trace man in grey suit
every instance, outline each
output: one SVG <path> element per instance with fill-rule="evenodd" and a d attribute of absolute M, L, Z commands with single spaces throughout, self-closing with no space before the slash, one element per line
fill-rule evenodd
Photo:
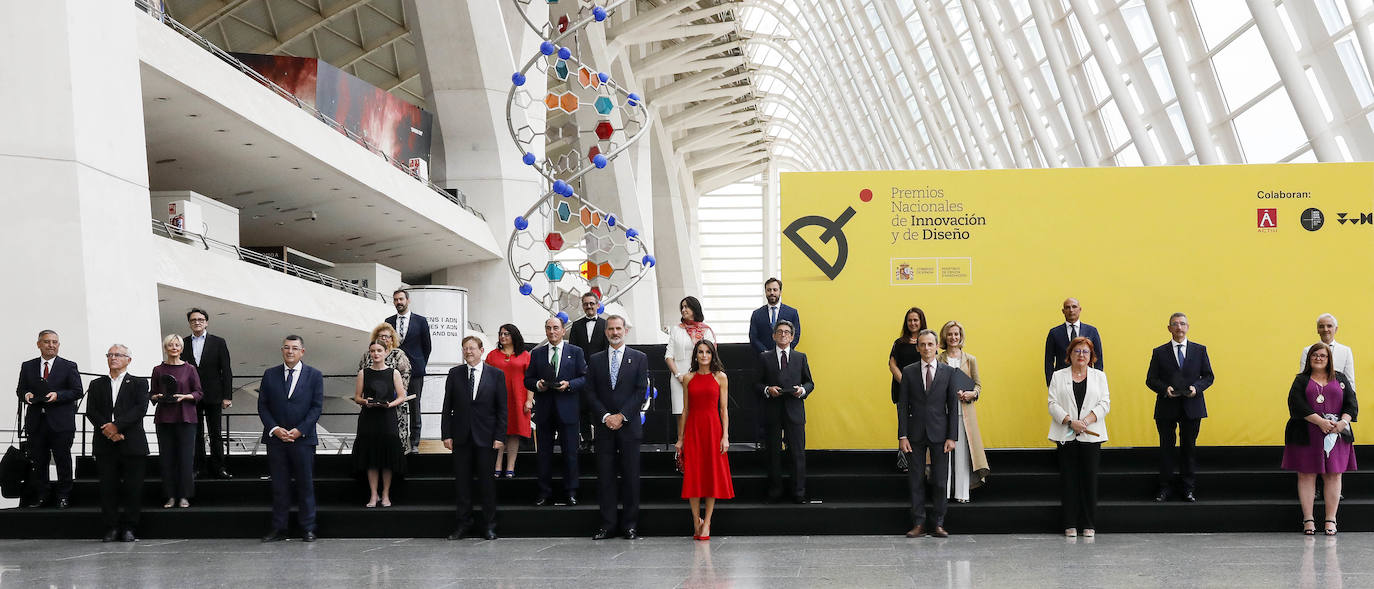
<path fill-rule="evenodd" d="M 897 406 L 899 447 L 907 456 L 909 464 L 920 465 L 927 450 L 931 455 L 933 528 L 926 528 L 925 493 L 926 476 L 925 469 L 916 466 L 908 470 L 914 527 L 905 534 L 910 538 L 922 537 L 927 533 L 940 539 L 949 536 L 943 525 L 947 504 L 948 464 L 946 454 L 954 449 L 958 434 L 958 391 L 955 385 L 955 369 L 937 360 L 938 346 L 935 332 L 925 328 L 918 333 L 917 347 L 922 360 L 904 367 Z"/>

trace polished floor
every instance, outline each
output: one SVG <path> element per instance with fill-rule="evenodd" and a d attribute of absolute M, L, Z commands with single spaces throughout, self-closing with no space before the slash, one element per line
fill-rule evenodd
<path fill-rule="evenodd" d="M 1333 538 L 1309 538 L 1296 534 L 1104 534 L 1094 539 L 1069 540 L 1049 535 L 956 535 L 947 539 L 862 536 L 758 537 L 717 536 L 705 543 L 682 538 L 594 541 L 571 538 L 443 541 L 431 539 L 322 539 L 312 545 L 293 541 L 266 545 L 247 540 L 141 540 L 134 544 L 103 544 L 97 541 L 0 541 L 0 587 L 178 587 L 532 587 L 952 587 L 1298 587 L 1374 587 L 1374 533 L 1345 533 Z"/>

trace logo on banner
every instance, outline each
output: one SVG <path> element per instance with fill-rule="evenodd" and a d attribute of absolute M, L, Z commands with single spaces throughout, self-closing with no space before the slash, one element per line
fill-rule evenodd
<path fill-rule="evenodd" d="M 1366 224 L 1374 224 L 1374 213 L 1350 213 L 1342 212 L 1337 214 L 1339 223 L 1343 225 L 1348 224 L 1353 225 Z"/>
<path fill-rule="evenodd" d="M 1318 209 L 1314 207 L 1303 211 L 1300 216 L 1300 223 L 1307 231 L 1316 231 L 1322 228 L 1324 224 L 1324 214 Z"/>
<path fill-rule="evenodd" d="M 1259 208 L 1257 211 L 1257 228 L 1262 232 L 1276 232 L 1277 212 L 1277 208 Z"/>
<path fill-rule="evenodd" d="M 847 262 L 848 252 L 847 238 L 843 232 L 843 227 L 855 214 L 853 207 L 848 207 L 834 220 L 816 215 L 805 216 L 797 219 L 787 226 L 783 232 L 795 246 L 813 262 L 822 273 L 832 280 L 838 276 Z M 835 241 L 837 253 L 833 261 L 826 260 L 813 246 L 800 236 L 800 230 L 810 226 L 822 227 L 823 231 L 820 236 L 820 242 L 827 244 Z"/>

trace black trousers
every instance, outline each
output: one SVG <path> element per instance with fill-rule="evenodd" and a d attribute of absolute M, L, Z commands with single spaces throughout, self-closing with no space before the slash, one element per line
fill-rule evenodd
<path fill-rule="evenodd" d="M 549 497 L 552 493 L 552 485 L 555 438 L 556 431 L 562 448 L 564 462 L 563 481 L 563 490 L 569 495 L 575 495 L 579 486 L 579 437 L 578 433 L 579 427 L 577 423 L 562 424 L 555 418 L 551 418 L 543 425 L 535 428 L 536 450 L 536 460 L 539 497 Z"/>
<path fill-rule="evenodd" d="M 223 421 L 223 406 L 221 402 L 202 402 L 197 405 L 199 419 L 196 430 L 194 465 L 197 471 L 207 472 L 213 475 L 225 467 L 224 458 L 225 449 L 222 431 Z M 206 438 L 207 429 L 209 434 L 209 459 L 207 465 Z"/>
<path fill-rule="evenodd" d="M 604 425 L 596 425 L 597 432 L 595 437 L 599 500 L 602 528 L 611 532 L 636 528 L 639 513 L 640 495 L 640 460 L 642 433 L 632 432 L 628 426 L 613 431 Z M 617 518 L 619 503 L 624 503 Z"/>
<path fill-rule="evenodd" d="M 924 465 L 924 458 L 928 451 L 931 457 L 929 482 L 932 486 L 931 515 L 935 526 L 942 526 L 948 503 L 948 481 L 949 457 L 944 451 L 944 442 L 931 442 L 925 439 L 917 440 L 909 440 L 913 451 L 906 456 L 909 467 L 908 474 L 911 502 L 911 514 L 913 525 L 923 525 L 927 518 L 925 504 L 925 491 L 927 480 Z"/>
<path fill-rule="evenodd" d="M 423 389 L 424 379 L 424 375 L 417 373 L 412 375 L 406 391 L 408 395 L 414 395 L 414 398 L 407 402 L 409 411 L 410 421 L 410 444 L 412 448 L 417 448 L 421 437 L 421 397 Z"/>
<path fill-rule="evenodd" d="M 782 495 L 782 444 L 784 432 L 786 436 L 787 448 L 790 457 L 794 496 L 804 496 L 806 487 L 805 436 L 805 423 L 793 423 L 784 416 L 769 418 L 765 423 L 765 451 L 768 455 L 769 475 L 769 497 L 774 498 Z"/>
<path fill-rule="evenodd" d="M 457 523 L 459 527 L 469 526 L 473 523 L 472 506 L 473 489 L 475 488 L 480 498 L 485 528 L 491 530 L 495 530 L 496 516 L 496 503 L 494 479 L 487 471 L 487 466 L 495 462 L 495 450 L 490 447 L 480 447 L 469 442 L 461 445 L 455 443 L 452 450 L 456 488 L 457 506 Z M 474 465 L 478 465 L 475 482 L 473 477 Z"/>
<path fill-rule="evenodd" d="M 274 437 L 265 442 L 272 490 L 272 526 L 274 530 L 285 531 L 288 526 L 288 517 L 293 498 L 298 508 L 297 519 L 302 531 L 315 531 L 316 519 L 316 503 L 313 480 L 313 472 L 316 446 L 298 442 L 282 442 Z"/>
<path fill-rule="evenodd" d="M 75 432 L 55 432 L 50 429 L 45 420 L 40 419 L 28 434 L 30 442 L 32 465 L 29 479 L 32 496 L 36 498 L 46 498 L 53 489 L 50 481 L 48 465 L 50 460 L 56 465 L 57 479 L 55 494 L 58 499 L 69 498 L 73 484 L 73 464 L 71 452 Z"/>
<path fill-rule="evenodd" d="M 106 528 L 111 529 L 121 528 L 132 529 L 138 524 L 140 518 L 142 486 L 145 478 L 146 456 L 111 453 L 96 456 L 96 465 L 98 469 L 100 501 L 103 522 Z"/>
<path fill-rule="evenodd" d="M 1195 456 L 1196 442 L 1200 429 L 1200 419 L 1181 418 L 1177 420 L 1156 420 L 1157 429 L 1159 434 L 1161 454 L 1159 484 L 1161 489 L 1169 489 L 1177 469 L 1183 492 L 1195 490 L 1196 474 L 1196 460 Z M 1175 452 L 1176 439 L 1178 448 L 1177 459 Z"/>
<path fill-rule="evenodd" d="M 1095 515 L 1098 493 L 1098 478 L 1101 443 L 1072 441 L 1058 444 L 1057 455 L 1060 472 L 1062 515 L 1064 529 L 1074 528 L 1095 529 Z"/>
<path fill-rule="evenodd" d="M 159 446 L 160 464 L 164 495 L 169 498 L 189 498 L 194 496 L 193 465 L 193 458 L 196 428 L 195 423 L 157 423 L 155 428 Z"/>

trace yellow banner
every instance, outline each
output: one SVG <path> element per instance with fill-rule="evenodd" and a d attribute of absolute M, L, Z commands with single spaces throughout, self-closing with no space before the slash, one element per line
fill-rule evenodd
<path fill-rule="evenodd" d="M 1060 303 L 1069 296 L 1082 301 L 1082 321 L 1100 329 L 1110 390 L 1109 446 L 1151 446 L 1159 443 L 1152 417 L 1155 396 L 1143 385 L 1151 350 L 1170 339 L 1165 325 L 1171 312 L 1185 312 L 1192 323 L 1189 339 L 1207 346 L 1217 380 L 1205 394 L 1210 417 L 1204 421 L 1199 443 L 1210 445 L 1279 445 L 1287 415 L 1285 399 L 1305 346 L 1316 341 L 1315 318 L 1328 311 L 1341 322 L 1336 340 L 1354 348 L 1357 368 L 1374 356 L 1374 259 L 1374 163 L 1021 170 L 784 173 L 781 178 L 783 302 L 798 308 L 817 390 L 807 401 L 809 446 L 816 448 L 894 448 L 897 428 L 886 360 L 908 307 L 922 307 L 933 330 L 953 319 L 967 327 L 967 351 L 977 357 L 984 389 L 977 407 L 984 441 L 989 448 L 1044 447 L 1049 423 L 1043 372 L 1044 345 L 1048 329 L 1064 323 Z M 1374 381 L 1374 373 L 1356 370 L 1357 384 Z"/>

